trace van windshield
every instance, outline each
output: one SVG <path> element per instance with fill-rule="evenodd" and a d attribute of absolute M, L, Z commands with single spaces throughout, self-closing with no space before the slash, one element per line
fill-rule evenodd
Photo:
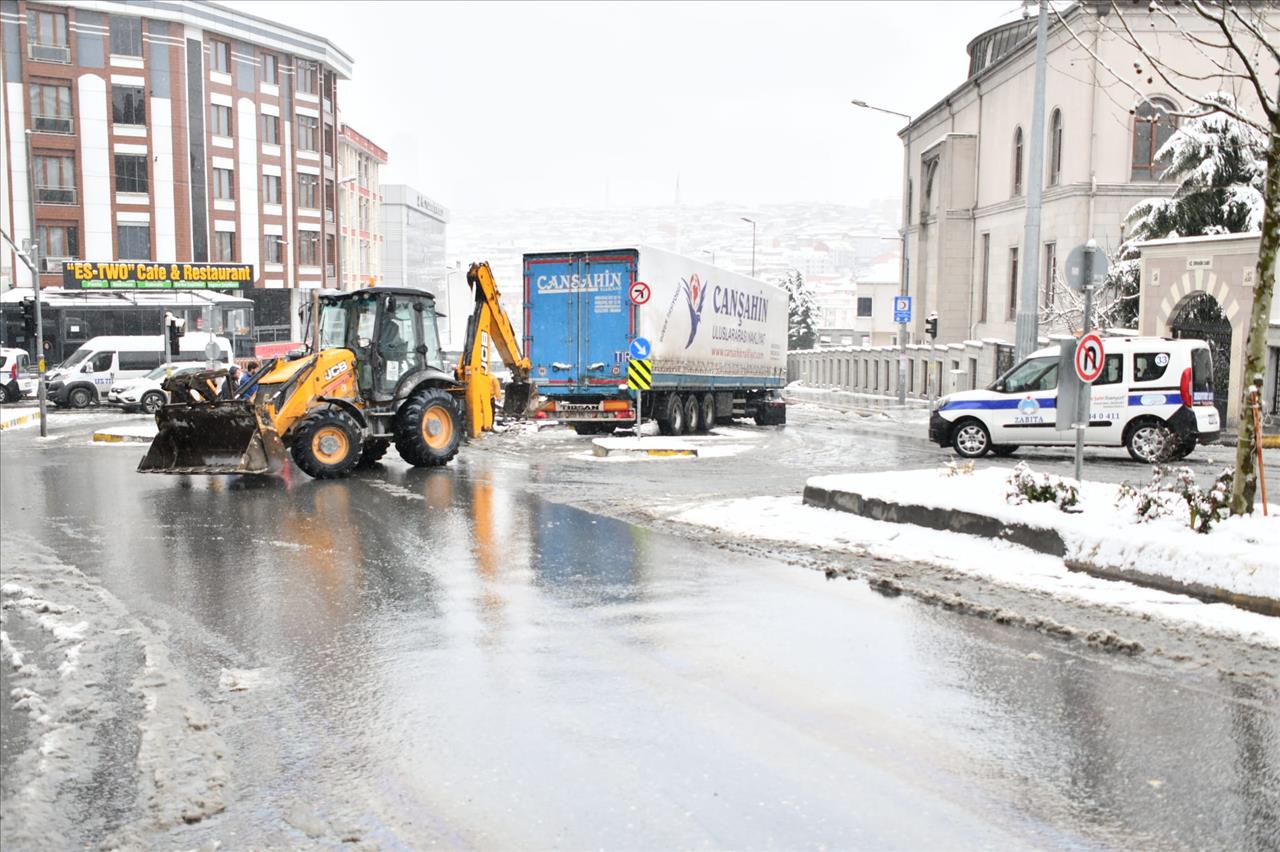
<path fill-rule="evenodd" d="M 79 348 L 58 366 L 64 368 L 70 368 L 84 361 L 91 353 L 87 348 Z"/>
<path fill-rule="evenodd" d="M 991 386 L 992 390 L 1001 390 L 1007 393 L 1020 393 L 1036 390 L 1050 390 L 1057 387 L 1057 375 L 1058 359 L 1056 355 L 1046 357 L 1032 358 L 1018 364 Z"/>

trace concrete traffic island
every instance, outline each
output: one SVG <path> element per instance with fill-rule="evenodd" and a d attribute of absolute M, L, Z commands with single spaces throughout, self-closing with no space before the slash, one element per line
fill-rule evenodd
<path fill-rule="evenodd" d="M 157 434 L 157 427 L 154 422 L 133 424 L 124 424 L 95 431 L 92 436 L 92 441 L 99 443 L 150 443 Z"/>
<path fill-rule="evenodd" d="M 1266 615 L 1280 616 L 1280 507 L 1271 507 L 1271 517 L 1263 517 L 1260 505 L 1253 516 L 1223 519 L 1204 535 L 1189 528 L 1185 516 L 1162 517 L 1140 523 L 1116 485 L 1087 481 L 1079 485 L 1080 502 L 1075 511 L 1064 512 L 1051 503 L 1011 504 L 1008 500 L 1010 468 L 991 467 L 980 470 L 937 469 L 816 477 L 807 481 L 802 502 L 809 506 L 851 513 L 878 521 L 918 526 L 1003 541 L 1062 559 L 1066 569 L 1213 602 L 1226 603 Z"/>

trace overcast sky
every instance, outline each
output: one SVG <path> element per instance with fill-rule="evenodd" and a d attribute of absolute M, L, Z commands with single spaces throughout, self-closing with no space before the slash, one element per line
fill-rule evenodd
<path fill-rule="evenodd" d="M 405 182 L 457 210 L 558 206 L 635 206 L 673 203 L 678 180 L 684 204 L 805 201 L 855 204 L 900 193 L 902 150 L 895 133 L 905 123 L 896 117 L 853 108 L 851 97 L 913 115 L 930 106 L 963 81 L 967 68 L 966 44 L 979 32 L 1019 16 L 1017 0 L 980 2 L 714 3 L 360 3 L 233 0 L 226 4 L 324 36 L 355 58 L 354 79 L 340 84 L 339 102 L 344 120 L 391 153 L 384 182 Z"/>

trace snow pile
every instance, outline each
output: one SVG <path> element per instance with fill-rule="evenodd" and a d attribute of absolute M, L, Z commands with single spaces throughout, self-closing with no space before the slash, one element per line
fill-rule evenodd
<path fill-rule="evenodd" d="M 1280 517 L 1254 516 L 1229 518 L 1204 535 L 1190 529 L 1185 518 L 1164 517 L 1138 524 L 1131 504 L 1117 505 L 1119 485 L 1086 481 L 1080 484 L 1078 513 L 1065 513 L 1049 503 L 1010 504 L 1007 500 L 1009 469 L 991 466 L 968 475 L 948 476 L 934 469 L 885 473 L 823 476 L 810 479 L 808 485 L 831 491 L 841 491 L 898 504 L 964 511 L 995 518 L 1001 522 L 1057 531 L 1066 546 L 1065 560 L 1107 570 L 1121 570 L 1162 577 L 1185 585 L 1225 590 L 1232 593 L 1280 600 Z"/>

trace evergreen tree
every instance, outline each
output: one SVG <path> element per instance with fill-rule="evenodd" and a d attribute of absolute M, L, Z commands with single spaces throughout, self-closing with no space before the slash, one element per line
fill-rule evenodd
<path fill-rule="evenodd" d="M 781 284 L 787 292 L 789 300 L 788 325 L 788 345 L 791 350 L 812 349 L 816 342 L 816 331 L 815 326 L 818 316 L 818 310 L 813 300 L 813 296 L 804 281 L 802 274 L 798 270 L 794 270 L 782 280 Z"/>
<path fill-rule="evenodd" d="M 1119 325 L 1136 326 L 1139 280 L 1137 242 L 1176 236 L 1182 237 L 1258 231 L 1262 227 L 1268 139 L 1258 129 L 1216 109 L 1185 121 L 1157 152 L 1157 160 L 1166 164 L 1162 176 L 1178 183 L 1172 197 L 1146 199 L 1133 207 L 1127 217 L 1128 237 L 1120 247 L 1106 284 L 1120 295 Z M 1234 110 L 1236 100 L 1229 94 L 1220 92 L 1206 97 L 1206 101 Z"/>

